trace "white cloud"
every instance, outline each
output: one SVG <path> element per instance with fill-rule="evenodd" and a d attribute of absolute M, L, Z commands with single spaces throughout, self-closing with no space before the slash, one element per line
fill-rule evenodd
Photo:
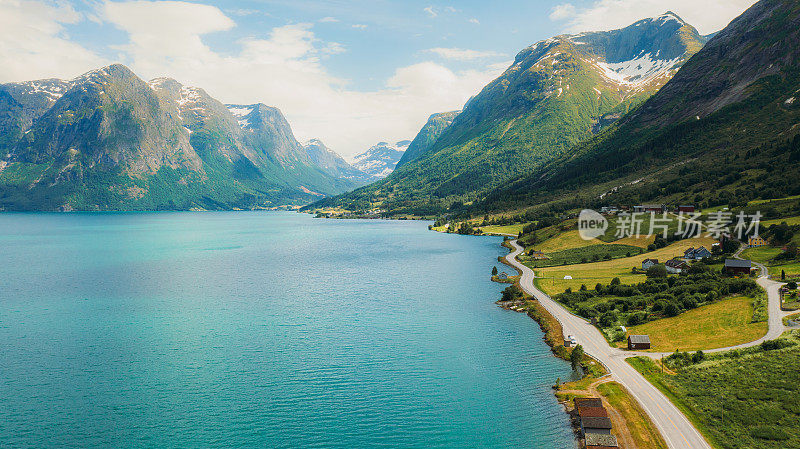
<path fill-rule="evenodd" d="M 480 59 L 493 58 L 505 56 L 504 54 L 492 51 L 483 51 L 455 48 L 445 48 L 439 47 L 425 50 L 425 52 L 432 53 L 442 58 L 447 59 L 461 61 L 468 61 Z"/>
<path fill-rule="evenodd" d="M 438 16 L 438 14 L 435 10 L 433 6 L 429 6 L 423 9 L 423 11 L 427 13 L 430 17 L 434 18 Z"/>
<path fill-rule="evenodd" d="M 471 23 L 480 25 L 480 21 L 476 18 L 470 18 L 468 21 Z"/>
<path fill-rule="evenodd" d="M 329 17 L 324 17 L 318 21 L 321 23 L 335 23 L 340 21 L 334 17 L 327 16 Z"/>
<path fill-rule="evenodd" d="M 368 28 L 368 25 L 364 24 L 354 24 L 350 26 L 355 29 L 360 29 L 362 30 Z"/>
<path fill-rule="evenodd" d="M 0 68 L 0 82 L 27 80 L 34 78 L 59 77 L 71 78 L 80 74 L 88 67 L 100 66 L 109 62 L 92 52 L 72 42 L 65 36 L 64 25 L 77 23 L 84 18 L 68 5 L 62 4 L 57 5 L 36 1 L 0 0 Z"/>
<path fill-rule="evenodd" d="M 677 14 L 690 24 L 696 27 L 701 33 L 706 34 L 721 30 L 732 20 L 757 1 L 755 0 L 672 0 L 668 1 L 658 0 L 596 0 L 591 6 L 581 9 L 576 9 L 575 14 L 572 19 L 568 21 L 567 31 L 574 32 L 615 29 L 627 26 L 642 18 L 656 16 L 670 10 Z M 551 19 L 559 20 L 555 18 L 551 13 Z"/>
<path fill-rule="evenodd" d="M 129 35 L 128 43 L 120 48 L 128 55 L 126 61 L 137 74 L 147 79 L 162 76 L 170 76 L 185 84 L 202 87 L 219 100 L 231 103 L 263 103 L 279 107 L 287 116 L 299 140 L 320 138 L 330 147 L 346 156 L 353 156 L 381 140 L 394 141 L 413 138 L 431 113 L 457 109 L 506 68 L 495 65 L 464 71 L 454 71 L 434 62 L 426 62 L 397 69 L 382 88 L 369 91 L 354 90 L 347 82 L 328 73 L 320 61 L 325 57 L 345 50 L 340 44 L 322 41 L 315 36 L 312 24 L 292 24 L 272 29 L 267 38 L 250 38 L 238 41 L 239 51 L 218 53 L 203 42 L 203 34 L 228 31 L 236 25 L 215 7 L 183 2 L 154 3 L 138 1 L 134 3 L 105 3 L 105 17 Z"/>
<path fill-rule="evenodd" d="M 574 16 L 576 12 L 576 8 L 571 3 L 566 3 L 564 4 L 558 5 L 553 8 L 549 17 L 551 20 L 556 21 L 567 19 Z"/>

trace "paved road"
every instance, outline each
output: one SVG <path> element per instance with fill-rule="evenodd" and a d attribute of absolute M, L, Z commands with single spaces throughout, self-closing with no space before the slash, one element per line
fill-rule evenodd
<path fill-rule="evenodd" d="M 534 286 L 535 275 L 531 269 L 521 264 L 516 258 L 523 250 L 514 239 L 510 244 L 516 249 L 505 258 L 508 262 L 519 269 L 522 273 L 520 284 L 525 291 L 537 299 L 561 324 L 565 335 L 573 335 L 586 352 L 605 366 L 613 378 L 625 386 L 638 401 L 658 428 L 670 448 L 675 449 L 712 449 L 701 434 L 679 410 L 657 389 L 624 360 L 629 357 L 641 355 L 653 358 L 669 355 L 669 353 L 646 353 L 626 351 L 610 347 L 598 329 L 585 320 L 571 313 Z M 765 336 L 755 341 L 731 347 L 712 349 L 704 352 L 717 352 L 754 346 L 764 341 L 777 338 L 787 330 L 783 323 L 783 318 L 793 312 L 784 312 L 780 310 L 779 287 L 783 284 L 769 279 L 767 268 L 763 264 L 753 262 L 761 271 L 761 275 L 756 282 L 768 292 L 769 329 Z M 733 256 L 738 258 L 742 248 Z"/>
<path fill-rule="evenodd" d="M 671 449 L 712 449 L 699 432 L 690 422 L 664 395 L 628 364 L 623 360 L 633 354 L 610 347 L 599 330 L 586 321 L 572 314 L 534 286 L 534 271 L 515 260 L 522 250 L 515 240 L 511 243 L 515 250 L 506 257 L 507 261 L 522 272 L 520 283 L 523 289 L 534 297 L 561 323 L 565 335 L 573 335 L 586 352 L 605 366 L 613 378 L 626 387 L 637 400 L 650 417 Z"/>

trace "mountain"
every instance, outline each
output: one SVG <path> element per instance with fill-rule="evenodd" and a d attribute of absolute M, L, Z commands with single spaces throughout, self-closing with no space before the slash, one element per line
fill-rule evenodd
<path fill-rule="evenodd" d="M 554 161 L 543 169 L 518 178 L 507 187 L 495 191 L 474 208 L 474 213 L 526 208 L 539 204 L 553 213 L 573 208 L 652 201 L 710 206 L 723 205 L 743 205 L 754 199 L 767 199 L 800 194 L 800 73 L 800 3 L 790 0 L 761 0 L 732 22 L 684 65 L 660 91 L 602 135 L 576 148 L 570 156 Z"/>
<path fill-rule="evenodd" d="M 355 156 L 353 166 L 357 169 L 373 177 L 373 180 L 384 178 L 393 172 L 398 162 L 410 144 L 410 141 L 404 140 L 394 144 L 390 144 L 386 142 L 381 142 L 371 147 L 365 152 Z"/>
<path fill-rule="evenodd" d="M 624 29 L 557 36 L 537 43 L 521 51 L 507 70 L 467 103 L 464 109 L 423 154 L 404 164 L 384 181 L 339 197 L 323 200 L 323 204 L 352 209 L 365 205 L 379 205 L 390 214 L 412 213 L 426 215 L 439 213 L 454 204 L 472 202 L 516 176 L 539 168 L 563 155 L 577 144 L 591 138 L 647 99 L 669 80 L 680 67 L 705 44 L 705 40 L 694 28 L 671 12 L 660 16 L 639 21 Z"/>
<path fill-rule="evenodd" d="M 213 209 L 252 208 L 305 203 L 313 199 L 348 190 L 356 185 L 352 181 L 335 178 L 314 165 L 304 148 L 295 140 L 289 125 L 279 110 L 262 104 L 225 106 L 199 88 L 184 86 L 168 77 L 145 82 L 123 65 L 115 64 L 67 81 L 47 80 L 0 85 L 0 209 L 21 210 Z"/>
<path fill-rule="evenodd" d="M 359 170 L 347 162 L 338 154 L 329 148 L 321 141 L 317 139 L 313 139 L 304 144 L 304 149 L 313 163 L 327 173 L 336 178 L 346 179 L 354 182 L 359 186 L 364 185 L 375 180 L 374 177 Z"/>
<path fill-rule="evenodd" d="M 406 164 L 418 158 L 429 150 L 438 138 L 461 111 L 453 111 L 449 112 L 439 113 L 430 116 L 426 123 L 408 147 L 398 163 L 396 168 Z"/>

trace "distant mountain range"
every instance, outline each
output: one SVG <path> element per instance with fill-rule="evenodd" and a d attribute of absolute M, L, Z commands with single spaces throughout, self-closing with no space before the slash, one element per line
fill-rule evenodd
<path fill-rule="evenodd" d="M 242 105 L 224 105 L 199 88 L 186 86 L 166 77 L 144 82 L 125 66 L 116 64 L 94 71 L 72 80 L 42 80 L 0 85 L 0 209 L 23 210 L 92 210 L 215 209 L 254 208 L 306 203 L 314 199 L 342 192 L 359 185 L 360 181 L 343 177 L 324 167 L 297 142 L 288 123 L 279 110 L 262 104 Z"/>
<path fill-rule="evenodd" d="M 396 166 L 411 143 L 411 141 L 406 140 L 391 144 L 385 142 L 380 142 L 354 158 L 353 166 L 359 170 L 371 176 L 375 180 L 384 178 L 393 172 Z"/>
<path fill-rule="evenodd" d="M 537 170 L 567 153 L 577 144 L 590 139 L 646 100 L 670 79 L 688 59 L 704 46 L 706 39 L 674 13 L 641 20 L 621 30 L 563 35 L 539 42 L 521 51 L 507 70 L 467 103 L 463 111 L 439 119 L 434 134 L 428 124 L 415 139 L 421 143 L 399 165 L 398 169 L 383 181 L 341 196 L 324 200 L 320 204 L 356 210 L 361 204 L 379 205 L 391 213 L 435 214 L 448 209 L 452 204 L 474 202 L 514 177 Z"/>
<path fill-rule="evenodd" d="M 347 162 L 338 154 L 326 146 L 323 142 L 318 139 L 312 139 L 304 145 L 305 150 L 313 162 L 324 171 L 334 177 L 350 180 L 359 186 L 367 184 L 376 180 L 374 176 L 360 170 Z"/>

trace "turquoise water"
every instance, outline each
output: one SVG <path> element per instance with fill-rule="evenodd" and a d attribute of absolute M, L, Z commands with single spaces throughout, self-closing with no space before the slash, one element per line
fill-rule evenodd
<path fill-rule="evenodd" d="M 317 220 L 302 214 L 273 212 L 230 213 L 70 214 L 0 214 L 0 447 L 304 447 L 337 448 L 394 447 L 575 448 L 568 421 L 549 388 L 557 377 L 569 377 L 569 365 L 551 356 L 534 321 L 494 306 L 502 287 L 488 281 L 490 269 L 504 252 L 497 239 L 431 233 L 422 222 Z"/>

